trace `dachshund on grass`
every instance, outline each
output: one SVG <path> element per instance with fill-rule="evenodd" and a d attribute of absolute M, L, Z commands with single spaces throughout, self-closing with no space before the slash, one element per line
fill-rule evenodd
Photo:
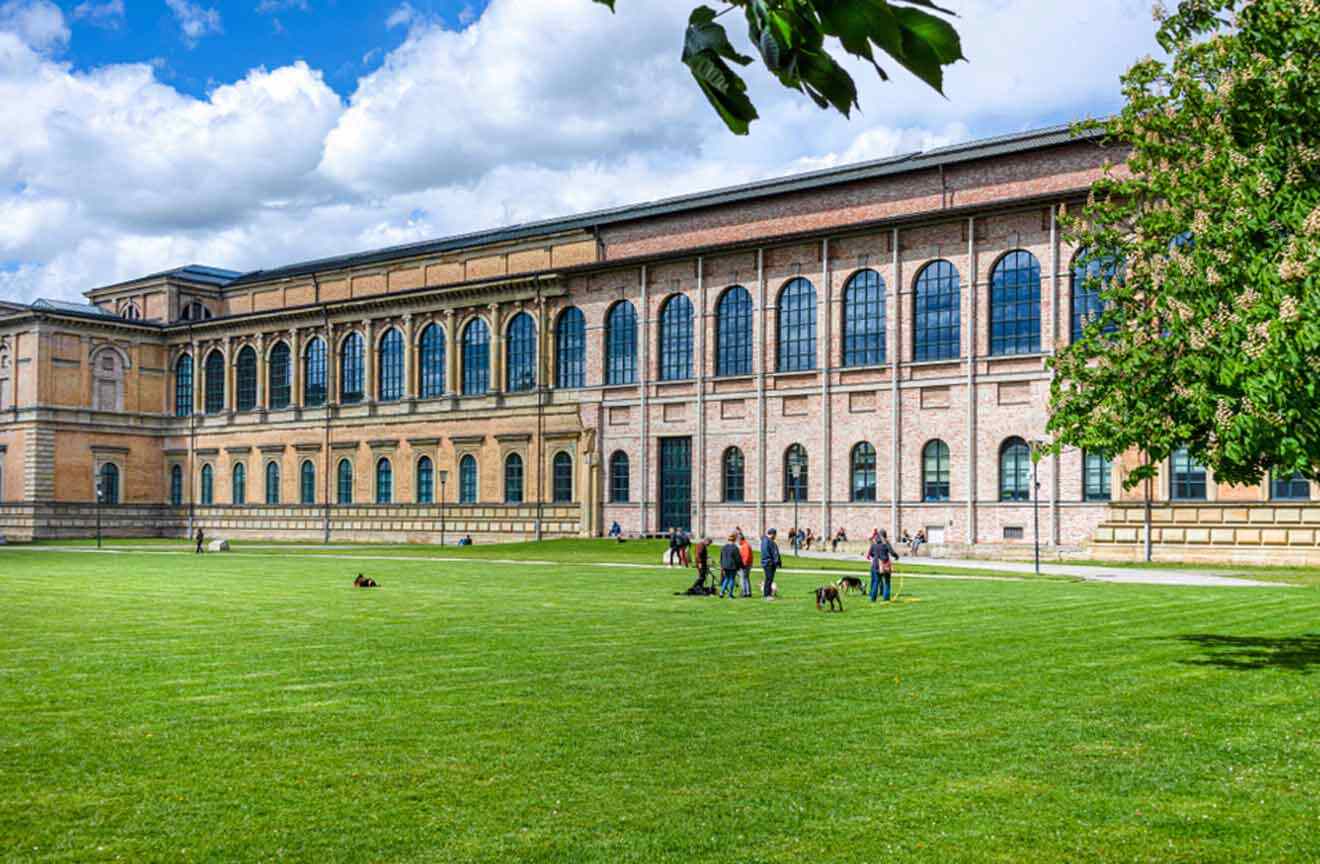
<path fill-rule="evenodd" d="M 843 605 L 839 589 L 834 585 L 826 585 L 815 589 L 816 607 L 820 611 L 828 604 L 828 611 L 834 611 L 843 612 Z M 837 611 L 835 608 L 837 603 Z"/>
<path fill-rule="evenodd" d="M 359 573 L 353 582 L 353 586 L 357 588 L 374 588 L 379 586 L 372 578 L 364 577 L 363 574 Z"/>
<path fill-rule="evenodd" d="M 836 586 L 844 593 L 850 593 L 854 590 L 861 593 L 865 592 L 862 581 L 859 577 L 851 576 L 844 576 L 837 581 Z"/>

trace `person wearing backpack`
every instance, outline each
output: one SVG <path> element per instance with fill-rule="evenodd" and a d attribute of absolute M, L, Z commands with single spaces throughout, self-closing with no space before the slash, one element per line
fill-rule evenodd
<path fill-rule="evenodd" d="M 888 602 L 891 596 L 891 586 L 892 562 L 898 560 L 899 556 L 890 544 L 885 531 L 879 531 L 867 554 L 871 562 L 871 579 L 870 598 L 872 602 L 876 602 L 877 594 L 882 593 L 883 599 Z"/>

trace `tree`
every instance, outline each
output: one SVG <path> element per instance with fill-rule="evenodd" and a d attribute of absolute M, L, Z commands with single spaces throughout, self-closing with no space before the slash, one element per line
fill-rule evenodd
<path fill-rule="evenodd" d="M 943 95 L 943 67 L 964 59 L 957 31 L 944 19 L 924 10 L 953 15 L 930 0 L 729 0 L 719 13 L 704 4 L 691 11 L 681 57 L 711 105 L 732 132 L 745 135 L 758 114 L 746 91 L 746 83 L 729 64 L 748 66 L 753 59 L 735 50 L 718 18 L 735 8 L 743 11 L 750 39 L 768 70 L 786 87 L 803 92 L 823 109 L 832 107 L 847 117 L 859 106 L 855 82 L 830 53 L 834 39 L 844 51 L 871 64 L 883 81 L 889 77 L 876 58 L 877 48 Z M 616 0 L 595 0 L 614 11 Z"/>
<path fill-rule="evenodd" d="M 1129 488 L 1155 473 L 1155 465 L 1184 445 L 1223 482 L 1255 484 L 1269 471 L 1317 477 L 1320 470 L 1320 7 L 1315 0 L 1186 0 L 1171 14 L 1157 10 L 1158 39 L 1170 60 L 1142 59 L 1123 76 L 1124 109 L 1100 125 L 1115 148 L 1127 148 L 1126 163 L 1107 169 L 1080 213 L 1065 219 L 1065 229 L 1083 249 L 1091 271 L 1085 287 L 1099 292 L 1102 307 L 1079 340 L 1055 357 L 1050 426 L 1056 448 L 1068 445 L 1109 453 L 1143 452 L 1148 462 L 1125 478 Z"/>

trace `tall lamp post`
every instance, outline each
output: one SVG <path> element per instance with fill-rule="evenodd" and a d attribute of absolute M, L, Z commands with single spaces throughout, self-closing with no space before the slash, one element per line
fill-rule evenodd
<path fill-rule="evenodd" d="M 102 544 L 102 517 L 101 512 L 104 494 L 103 493 L 103 482 L 102 477 L 98 476 L 95 483 L 96 509 L 96 530 L 97 548 L 101 550 Z"/>
<path fill-rule="evenodd" d="M 441 546 L 445 546 L 445 509 L 446 503 L 445 490 L 448 474 L 448 470 L 440 470 L 439 473 L 441 488 L 440 504 L 441 504 L 440 512 L 441 522 Z"/>
<path fill-rule="evenodd" d="M 800 544 L 798 524 L 798 508 L 800 496 L 800 489 L 799 482 L 802 471 L 801 461 L 796 457 L 790 462 L 789 469 L 793 491 L 794 512 L 793 521 L 793 547 L 795 556 L 799 555 Z"/>

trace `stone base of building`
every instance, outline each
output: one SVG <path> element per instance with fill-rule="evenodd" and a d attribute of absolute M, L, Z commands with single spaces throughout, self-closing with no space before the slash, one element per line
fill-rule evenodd
<path fill-rule="evenodd" d="M 1302 502 L 1296 503 L 1234 503 L 1159 504 L 1150 509 L 1152 559 L 1156 562 L 1299 566 L 1320 566 L 1320 503 Z M 1145 507 L 1140 503 L 1110 505 L 1108 518 L 1096 530 L 1088 549 L 1090 558 L 1117 561 L 1144 561 Z"/>

